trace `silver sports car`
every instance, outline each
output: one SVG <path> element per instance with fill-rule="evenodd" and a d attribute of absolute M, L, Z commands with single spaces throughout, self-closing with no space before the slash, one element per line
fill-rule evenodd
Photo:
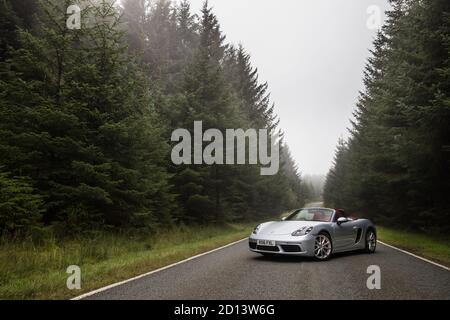
<path fill-rule="evenodd" d="M 296 210 L 288 216 L 280 221 L 275 221 L 263 223 L 257 226 L 253 231 L 249 238 L 249 246 L 251 251 L 267 255 L 279 254 L 288 255 L 307 256 L 314 257 L 319 260 L 327 260 L 333 253 L 357 250 L 364 250 L 369 253 L 375 252 L 377 243 L 376 236 L 376 229 L 373 223 L 367 219 L 358 219 L 349 217 L 343 210 L 339 210 L 324 208 L 305 208 Z"/>

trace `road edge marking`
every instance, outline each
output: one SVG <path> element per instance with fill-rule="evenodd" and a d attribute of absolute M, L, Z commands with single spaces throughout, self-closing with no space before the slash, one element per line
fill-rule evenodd
<path fill-rule="evenodd" d="M 121 285 L 147 276 L 173 267 L 178 265 L 195 259 L 200 257 L 223 249 L 234 245 L 238 243 L 248 239 L 246 236 L 245 238 L 238 240 L 220 247 L 196 255 L 174 263 L 168 265 L 148 272 L 131 278 L 102 287 L 86 293 L 80 295 L 70 299 L 71 300 L 79 300 L 96 294 L 110 289 Z"/>
<path fill-rule="evenodd" d="M 379 240 L 376 241 L 386 246 L 399 251 L 419 259 L 444 269 L 448 271 L 450 271 L 450 268 L 435 262 L 407 251 L 394 246 L 386 243 Z"/>

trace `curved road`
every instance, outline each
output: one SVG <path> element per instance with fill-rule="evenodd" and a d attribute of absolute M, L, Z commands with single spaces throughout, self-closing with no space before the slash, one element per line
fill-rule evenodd
<path fill-rule="evenodd" d="M 175 266 L 86 297 L 86 299 L 207 299 L 251 299 L 255 300 L 266 299 L 450 299 L 450 271 L 444 269 L 378 243 L 376 254 L 354 253 L 340 254 L 325 262 L 318 262 L 304 258 L 282 257 L 270 259 L 248 251 L 246 239 L 233 245 Z M 366 272 L 369 265 L 378 265 L 381 269 L 381 290 L 368 290 L 365 282 L 369 276 Z"/>

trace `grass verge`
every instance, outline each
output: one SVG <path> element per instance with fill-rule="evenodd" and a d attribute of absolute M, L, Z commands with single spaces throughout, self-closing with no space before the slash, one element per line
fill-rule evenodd
<path fill-rule="evenodd" d="M 0 243 L 0 299 L 63 299 L 70 298 L 106 285 L 126 279 L 170 264 L 243 238 L 250 234 L 254 224 L 233 224 L 222 227 L 179 227 L 147 237 L 132 238 L 122 235 L 105 234 L 93 239 L 78 239 L 59 241 L 52 240 L 38 246 L 28 242 L 22 243 Z M 67 275 L 66 270 L 69 265 L 78 265 L 81 269 L 81 290 L 69 290 L 66 286 Z"/>
<path fill-rule="evenodd" d="M 426 234 L 395 229 L 378 226 L 377 225 L 378 239 L 386 243 L 408 251 L 428 259 L 444 265 L 450 268 L 450 237 L 446 236 L 434 236 Z"/>

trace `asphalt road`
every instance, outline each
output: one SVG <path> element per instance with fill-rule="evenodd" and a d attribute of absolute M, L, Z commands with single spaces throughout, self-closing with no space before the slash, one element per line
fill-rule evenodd
<path fill-rule="evenodd" d="M 180 299 L 184 300 L 195 299 L 318 299 L 450 299 L 450 272 L 444 269 L 378 243 L 376 254 L 354 253 L 340 254 L 325 262 L 317 262 L 311 259 L 290 257 L 266 258 L 258 254 L 249 252 L 246 240 L 236 244 L 164 270 L 87 297 L 86 299 Z M 369 290 L 366 285 L 368 275 L 367 270 L 368 265 L 378 265 L 381 270 L 381 290 Z"/>

